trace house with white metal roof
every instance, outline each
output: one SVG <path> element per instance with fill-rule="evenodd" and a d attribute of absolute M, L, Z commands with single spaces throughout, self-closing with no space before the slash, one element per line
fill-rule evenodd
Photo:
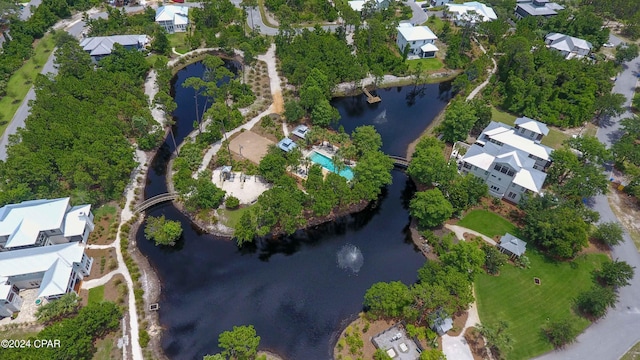
<path fill-rule="evenodd" d="M 489 192 L 492 196 L 499 197 L 514 203 L 518 203 L 524 193 L 540 193 L 547 175 L 545 171 L 551 161 L 550 156 L 552 149 L 544 145 L 540 144 L 539 140 L 549 131 L 546 125 L 529 118 L 520 118 L 519 124 L 514 127 L 492 121 L 483 131 L 475 142 L 467 151 L 460 161 L 460 171 L 465 174 L 469 173 L 484 180 L 489 188 Z"/>
<path fill-rule="evenodd" d="M 413 57 L 426 58 L 433 58 L 438 50 L 437 46 L 434 44 L 437 37 L 427 26 L 414 26 L 410 23 L 400 23 L 397 29 L 398 31 L 396 43 L 402 53 L 407 46 L 409 58 Z"/>
<path fill-rule="evenodd" d="M 167 33 L 172 34 L 176 32 L 186 32 L 189 22 L 189 7 L 185 6 L 169 5 L 157 7 L 156 13 L 155 22 L 164 28 Z"/>
<path fill-rule="evenodd" d="M 145 45 L 149 43 L 148 35 L 114 35 L 116 36 L 93 37 L 88 37 L 81 40 L 80 45 L 85 52 L 89 53 L 93 61 L 97 62 L 112 53 L 115 44 L 118 44 L 129 50 L 139 50 L 143 49 Z"/>
<path fill-rule="evenodd" d="M 91 205 L 86 204 L 77 206 L 70 206 L 70 198 L 60 198 L 58 199 L 46 199 L 27 201 L 17 204 L 9 204 L 0 208 L 0 251 L 14 250 L 23 248 L 43 246 L 73 242 L 86 242 L 90 233 L 94 229 L 93 216 L 91 212 Z"/>
<path fill-rule="evenodd" d="M 77 243 L 69 243 L 56 245 L 36 247 L 0 253 L 0 317 L 10 316 L 21 308 L 22 300 L 19 295 L 19 290 L 38 288 L 37 298 L 51 300 L 70 292 L 77 293 L 81 280 L 90 273 L 93 260 L 85 254 L 83 244 Z"/>
<path fill-rule="evenodd" d="M 452 18 L 456 25 L 461 26 L 468 24 L 474 25 L 483 22 L 492 21 L 497 19 L 497 15 L 492 8 L 482 3 L 475 1 L 471 2 L 467 2 L 462 4 L 446 4 L 446 12 L 449 17 Z"/>
<path fill-rule="evenodd" d="M 548 33 L 545 38 L 545 43 L 547 44 L 547 48 L 555 50 L 559 52 L 567 59 L 578 58 L 582 58 L 590 53 L 593 46 L 591 43 L 585 40 L 560 33 Z"/>
<path fill-rule="evenodd" d="M 348 2 L 349 6 L 355 11 L 360 13 L 365 8 L 365 4 L 370 3 L 371 9 L 376 11 L 388 8 L 389 4 L 389 0 L 353 0 Z"/>
<path fill-rule="evenodd" d="M 563 6 L 553 2 L 549 2 L 548 0 L 517 0 L 515 11 L 515 15 L 518 19 L 522 19 L 525 17 L 533 16 L 542 17 L 549 17 L 557 15 L 559 11 L 564 10 Z"/>

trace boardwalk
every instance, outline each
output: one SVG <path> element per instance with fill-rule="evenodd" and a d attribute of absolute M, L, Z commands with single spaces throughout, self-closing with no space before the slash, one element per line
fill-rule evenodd
<path fill-rule="evenodd" d="M 367 97 L 367 102 L 371 104 L 381 102 L 381 98 L 377 96 L 373 96 L 366 88 L 367 87 L 363 87 L 363 90 L 365 94 Z"/>
<path fill-rule="evenodd" d="M 144 201 L 134 209 L 134 214 L 139 213 L 155 205 L 159 204 L 163 202 L 170 201 L 177 199 L 179 195 L 176 193 L 166 193 L 157 195 L 148 199 Z"/>
<path fill-rule="evenodd" d="M 394 166 L 404 169 L 407 169 L 409 165 L 409 161 L 405 158 L 397 156 L 391 155 L 389 155 L 389 159 L 390 157 L 394 162 Z"/>

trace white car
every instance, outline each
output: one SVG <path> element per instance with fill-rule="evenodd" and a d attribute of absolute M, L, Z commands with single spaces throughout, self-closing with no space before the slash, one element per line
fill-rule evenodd
<path fill-rule="evenodd" d="M 608 48 L 614 47 L 614 44 L 610 43 L 606 43 L 602 45 L 605 47 Z"/>

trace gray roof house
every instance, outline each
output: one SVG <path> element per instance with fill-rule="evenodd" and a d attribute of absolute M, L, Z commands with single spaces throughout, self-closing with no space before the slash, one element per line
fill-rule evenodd
<path fill-rule="evenodd" d="M 453 322 L 452 318 L 447 315 L 442 309 L 439 309 L 429 315 L 430 320 L 432 325 L 431 326 L 432 330 L 436 332 L 440 336 L 444 335 L 447 332 L 453 328 Z"/>
<path fill-rule="evenodd" d="M 81 40 L 80 45 L 83 49 L 83 50 L 91 55 L 92 60 L 96 62 L 112 53 L 115 44 L 121 44 L 124 48 L 134 50 L 132 49 L 138 50 L 142 49 L 149 41 L 148 35 L 114 35 L 116 36 L 94 37 L 89 37 Z"/>
<path fill-rule="evenodd" d="M 550 2 L 547 0 L 517 0 L 517 4 L 515 10 L 515 14 L 518 19 L 530 16 L 534 16 L 549 17 L 557 15 L 558 11 L 564 10 L 564 7 L 556 3 Z"/>
<path fill-rule="evenodd" d="M 282 150 L 286 152 L 290 152 L 291 151 L 297 147 L 297 145 L 294 141 L 287 137 L 285 137 L 285 138 L 278 142 L 277 146 Z"/>
<path fill-rule="evenodd" d="M 544 38 L 548 48 L 560 52 L 566 59 L 581 58 L 588 55 L 593 47 L 591 43 L 585 40 L 560 33 L 550 33 Z"/>
<path fill-rule="evenodd" d="M 509 233 L 507 233 L 501 237 L 499 245 L 499 249 L 503 252 L 509 254 L 510 256 L 514 256 L 518 257 L 522 256 L 525 252 L 527 243 L 524 241 L 516 237 Z"/>

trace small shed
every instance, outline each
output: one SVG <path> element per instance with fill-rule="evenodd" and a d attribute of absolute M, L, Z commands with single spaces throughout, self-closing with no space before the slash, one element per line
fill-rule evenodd
<path fill-rule="evenodd" d="M 522 256 L 525 252 L 527 243 L 524 241 L 516 237 L 509 233 L 506 233 L 500 240 L 499 248 L 502 252 L 507 254 L 513 257 L 518 257 Z"/>
<path fill-rule="evenodd" d="M 297 128 L 296 126 L 292 132 L 294 136 L 295 135 L 300 138 L 305 139 L 306 135 L 307 134 L 309 130 L 308 126 L 304 125 L 298 125 Z"/>
<path fill-rule="evenodd" d="M 285 137 L 285 138 L 278 142 L 277 146 L 281 149 L 286 152 L 290 152 L 291 151 L 297 147 L 297 145 L 294 141 L 287 137 Z"/>
<path fill-rule="evenodd" d="M 232 166 L 224 166 L 221 168 L 220 175 L 220 176 L 223 181 L 225 180 L 229 180 L 232 176 Z"/>
<path fill-rule="evenodd" d="M 453 328 L 453 322 L 452 318 L 448 316 L 444 310 L 440 309 L 429 315 L 432 324 L 431 328 L 440 336 L 444 335 L 447 332 Z"/>

